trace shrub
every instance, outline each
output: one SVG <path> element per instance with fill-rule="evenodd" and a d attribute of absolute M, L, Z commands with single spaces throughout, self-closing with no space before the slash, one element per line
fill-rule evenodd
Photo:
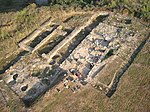
<path fill-rule="evenodd" d="M 0 0 L 0 6 L 9 6 L 13 5 L 14 1 L 13 3 L 13 0 Z"/>

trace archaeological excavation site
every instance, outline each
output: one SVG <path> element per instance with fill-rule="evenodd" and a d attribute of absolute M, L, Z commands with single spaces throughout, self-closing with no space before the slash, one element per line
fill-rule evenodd
<path fill-rule="evenodd" d="M 30 106 L 48 91 L 52 91 L 61 94 L 61 92 L 65 90 L 70 91 L 75 94 L 85 88 L 91 87 L 100 91 L 109 98 L 117 91 L 117 86 L 120 78 L 132 63 L 134 59 L 149 38 L 149 35 L 142 35 L 144 29 L 139 31 L 138 31 L 134 25 L 139 23 L 137 20 L 124 15 L 112 12 L 102 11 L 98 11 L 96 12 L 77 12 L 65 14 L 63 18 L 56 19 L 51 17 L 48 19 L 35 30 L 26 37 L 18 42 L 18 49 L 20 49 L 20 54 L 14 62 L 5 72 L 3 76 L 3 79 L 7 85 L 22 101 L 26 106 Z"/>

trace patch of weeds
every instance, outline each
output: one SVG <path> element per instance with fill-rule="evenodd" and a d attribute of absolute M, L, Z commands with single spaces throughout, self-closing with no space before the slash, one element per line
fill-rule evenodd
<path fill-rule="evenodd" d="M 30 5 L 29 9 L 28 8 L 26 8 L 18 12 L 17 17 L 16 17 L 16 22 L 19 23 L 23 24 L 25 26 L 25 25 L 29 25 L 31 23 L 34 22 L 35 16 L 36 16 L 36 9 L 35 9 L 36 8 L 36 5 L 35 4 Z M 30 10 L 29 10 L 30 9 Z"/>
<path fill-rule="evenodd" d="M 147 1 L 148 2 L 144 2 L 141 9 L 142 15 L 145 19 L 150 19 L 150 1 Z M 145 1 L 146 1 L 146 0 L 145 0 Z"/>
<path fill-rule="evenodd" d="M 117 8 L 118 4 L 118 2 L 114 0 L 115 1 L 111 1 L 108 6 L 108 7 L 112 9 Z"/>

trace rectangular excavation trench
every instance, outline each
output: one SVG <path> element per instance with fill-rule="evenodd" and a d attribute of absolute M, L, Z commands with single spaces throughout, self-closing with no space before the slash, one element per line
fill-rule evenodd
<path fill-rule="evenodd" d="M 88 73 L 85 73 L 94 77 L 96 76 L 94 75 L 102 75 L 99 73 L 103 68 L 104 66 L 107 71 L 108 69 L 109 71 L 108 65 L 106 68 L 105 65 L 108 63 L 113 62 L 114 64 L 115 60 L 114 61 L 115 57 L 117 59 L 121 59 L 120 62 L 120 64 L 119 63 L 117 63 L 115 64 L 119 67 L 117 68 L 116 67 L 116 69 L 112 71 L 111 78 L 109 78 L 109 81 L 104 81 L 100 82 L 98 81 L 97 85 L 96 85 L 100 91 L 102 88 L 107 89 L 108 94 L 106 94 L 108 97 L 110 93 L 111 95 L 113 89 L 112 88 L 109 92 L 108 90 L 112 87 L 111 81 L 112 83 L 114 80 L 118 80 L 117 78 L 121 76 L 116 76 L 112 74 L 120 68 L 120 65 L 122 65 L 124 63 L 123 59 L 122 59 L 119 57 L 115 55 L 114 56 L 113 55 L 109 61 L 111 62 L 106 62 L 106 64 L 103 60 L 104 63 L 98 64 L 94 64 L 97 65 L 93 67 L 89 67 L 89 72 L 87 69 Z M 121 51 L 121 55 L 123 54 L 126 58 L 127 60 L 129 56 L 133 57 L 135 56 L 130 56 L 135 54 L 133 53 L 138 51 L 136 51 L 137 43 L 138 43 L 141 41 L 139 37 L 140 36 L 138 32 L 133 35 L 129 35 L 131 34 L 131 32 L 132 31 L 128 30 L 125 35 L 119 37 L 121 39 L 119 40 L 126 38 L 126 42 L 121 43 L 121 46 L 126 46 L 125 45 L 125 43 L 127 47 L 127 51 L 122 47 L 121 50 L 125 51 L 127 52 L 122 52 Z M 84 39 L 77 47 L 67 59 L 61 64 L 61 68 L 65 69 L 65 70 L 69 71 L 69 68 L 74 68 L 80 71 L 81 68 L 78 64 L 77 66 L 79 67 L 77 68 L 71 65 L 77 64 L 78 59 L 79 58 L 75 58 L 73 54 L 75 54 L 75 51 L 76 52 L 80 49 L 79 46 L 83 47 L 81 48 L 83 49 L 84 43 L 84 41 L 87 39 Z M 118 33 L 118 30 L 117 26 L 115 26 L 117 29 L 116 28 L 116 33 Z M 126 67 L 127 65 L 127 68 L 129 64 L 128 63 L 124 66 Z M 109 49 L 107 53 L 106 51 L 106 54 L 109 54 Z M 115 84 L 113 85 L 116 85 L 116 82 L 119 82 L 117 81 L 113 83 Z M 139 42 L 137 42 L 137 39 L 135 38 L 138 38 Z M 122 72 L 118 73 L 120 74 L 124 73 Z M 88 43 L 84 44 L 87 45 L 88 45 Z M 130 51 L 130 53 L 126 53 L 128 52 Z M 71 61 L 73 62 L 74 63 L 71 63 Z M 127 37 L 126 34 L 127 34 L 128 34 Z M 146 42 L 146 40 L 143 41 Z M 87 51 L 85 50 L 83 50 L 83 51 Z M 76 53 L 77 55 L 79 53 Z M 111 65 L 112 67 L 114 66 L 112 65 Z M 112 78 L 115 77 L 115 79 Z M 143 38 L 142 36 L 141 39 Z M 128 42 L 131 41 L 130 43 Z M 134 45 L 131 44 L 136 44 Z M 74 60 L 74 62 L 72 61 L 73 60 Z M 108 83 L 105 82 L 110 82 Z M 120 35 L 119 33 L 118 35 Z M 117 41 L 117 38 L 116 39 Z M 132 60 L 133 62 L 133 59 Z M 130 60 L 129 61 L 130 63 Z M 94 86 L 94 83 L 93 84 Z"/>
<path fill-rule="evenodd" d="M 118 28 L 107 24 L 103 21 L 107 20 L 107 16 L 105 15 L 99 15 L 96 20 L 97 21 L 92 22 L 76 34 L 72 39 L 68 41 L 64 44 L 60 44 L 65 40 L 65 37 L 63 37 L 59 40 L 55 44 L 51 46 L 49 52 L 48 50 L 44 51 L 43 49 L 48 46 L 47 45 L 47 44 L 38 49 L 39 54 L 45 53 L 48 58 L 49 59 L 49 55 L 52 53 L 52 57 L 50 57 L 50 61 L 48 60 L 48 63 L 52 61 L 58 57 L 55 55 L 61 55 L 56 63 L 49 65 L 47 63 L 47 67 L 43 69 L 40 73 L 35 73 L 35 76 L 32 76 L 32 74 L 30 74 L 28 69 L 23 72 L 19 71 L 14 71 L 10 74 L 6 74 L 6 82 L 11 88 L 14 92 L 18 94 L 25 104 L 25 105 L 30 106 L 38 97 L 42 95 L 48 90 L 57 85 L 62 80 L 66 77 L 65 74 L 68 74 L 69 69 L 71 68 L 76 69 L 83 74 L 80 80 L 81 82 L 85 81 L 86 82 L 88 81 L 88 77 L 91 77 L 92 79 L 96 77 L 102 76 L 101 73 L 104 69 L 106 70 L 108 66 L 107 65 L 111 62 L 110 58 L 114 58 L 115 54 L 109 57 L 107 57 L 111 49 L 118 45 L 112 43 L 114 43 L 119 38 L 120 40 L 120 37 L 116 37 L 115 33 L 118 31 Z M 108 87 L 108 84 L 102 81 L 100 81 L 100 85 L 101 84 Z M 31 63 L 32 66 L 28 66 L 29 68 L 34 66 L 38 68 L 38 64 L 36 65 L 35 63 L 35 65 Z M 58 49 L 56 47 L 60 45 L 62 45 L 62 47 Z M 51 52 L 54 50 L 52 49 L 56 49 L 56 52 Z M 102 30 L 106 28 L 106 31 Z M 24 79 L 25 80 L 20 80 L 20 79 Z M 125 44 L 120 44 L 123 45 Z M 64 51 L 63 53 L 61 52 Z M 33 61 L 35 60 L 30 60 Z M 113 76 L 112 74 L 111 77 Z"/>
<path fill-rule="evenodd" d="M 63 74 L 67 72 L 65 70 L 61 70 L 61 73 L 57 74 L 58 70 L 54 71 L 56 75 L 50 76 L 50 73 L 49 76 L 40 78 L 31 76 L 29 76 L 30 74 L 28 70 L 24 69 L 23 71 L 15 71 L 15 70 L 9 74 L 5 75 L 5 80 L 6 82 L 16 94 L 18 94 L 20 98 L 24 101 L 25 104 L 29 106 L 31 104 L 40 96 L 59 82 L 60 80 L 64 78 L 64 76 Z M 95 28 L 99 21 L 97 20 L 105 18 L 105 15 L 104 17 L 100 15 L 94 23 L 92 21 L 91 23 L 88 28 L 87 26 L 85 30 L 82 31 L 86 31 L 84 37 L 89 34 L 91 30 L 92 32 L 92 28 Z M 27 67 L 31 69 L 34 65 L 33 66 L 31 62 L 31 65 L 27 66 Z M 62 68 L 57 67 L 60 69 Z M 24 61 L 22 60 L 21 60 L 22 62 Z M 45 69 L 47 69 L 46 67 Z M 54 68 L 53 70 L 55 70 Z"/>
<path fill-rule="evenodd" d="M 77 59 L 79 58 L 74 58 L 74 56 L 72 56 L 76 53 L 74 52 L 78 52 L 81 47 L 83 50 L 85 45 L 93 45 L 91 44 L 95 42 L 92 42 L 92 39 L 90 39 L 90 35 L 87 35 L 89 36 L 85 36 L 87 37 L 82 41 L 80 43 L 73 51 L 69 56 L 68 58 L 64 60 L 60 66 L 62 68 L 59 70 L 58 68 L 58 73 L 62 71 L 61 70 L 64 70 L 69 71 L 69 68 L 73 68 L 72 65 L 74 64 L 76 64 L 76 59 Z M 92 67 L 91 64 L 88 64 L 89 66 L 90 67 L 88 72 L 86 72 L 88 73 L 84 75 L 81 79 L 87 78 L 87 74 L 91 71 Z M 96 71 L 97 72 L 101 71 L 100 70 L 101 69 L 105 66 L 104 65 L 103 63 L 100 67 L 100 63 L 99 66 L 96 67 L 97 69 L 96 70 L 99 69 L 99 71 Z M 74 62 L 70 64 L 69 63 L 69 59 L 70 61 L 69 57 L 70 59 L 72 57 L 75 59 L 71 59 L 75 61 L 75 63 Z M 105 55 L 108 53 L 109 49 L 105 51 L 104 54 Z M 94 31 L 95 30 L 92 31 L 91 29 L 90 33 L 93 33 Z M 82 82 L 82 84 L 85 84 L 87 82 Z M 85 62 L 86 63 L 85 59 L 84 62 L 82 60 L 83 64 Z M 99 37 L 96 33 L 95 36 Z M 83 69 L 81 67 L 78 68 Z M 98 25 L 100 26 L 103 24 Z M 83 51 L 86 52 L 86 50 Z M 85 47 L 88 48 L 87 46 Z M 80 73 L 83 74 L 85 73 Z M 93 66 L 95 67 L 95 65 Z M 95 69 L 94 71 L 95 73 Z M 96 41 L 96 38 L 95 39 Z"/>
<path fill-rule="evenodd" d="M 133 52 L 128 61 L 121 66 L 119 70 L 115 73 L 113 78 L 108 87 L 109 87 L 109 89 L 106 95 L 109 97 L 110 97 L 114 94 L 116 90 L 120 79 L 123 75 L 133 62 L 136 57 L 138 54 L 142 49 L 148 40 L 150 36 L 150 33 L 149 33 L 146 38 L 144 38 L 142 42 L 140 44 Z"/>
<path fill-rule="evenodd" d="M 74 47 L 74 48 L 79 45 L 82 40 L 88 35 L 92 30 L 93 29 L 99 24 L 100 21 L 101 23 L 104 18 L 100 16 L 101 17 L 98 17 L 96 21 L 87 27 L 85 28 L 85 32 L 87 33 L 84 33 L 86 35 L 82 35 L 84 38 L 81 39 L 81 41 L 78 41 L 79 43 L 75 46 Z M 54 72 L 54 76 L 58 76 L 56 77 L 54 77 L 58 80 L 52 84 L 53 85 L 53 84 L 56 85 L 54 83 L 59 84 L 57 82 L 61 81 L 60 80 L 56 78 L 60 78 L 61 80 L 65 77 L 64 76 L 63 74 L 67 74 L 67 71 L 59 67 L 57 67 L 52 70 L 54 70 L 53 74 Z M 24 102 L 28 104 L 32 103 L 34 100 L 37 100 L 35 99 L 39 96 L 34 97 L 36 98 L 33 97 L 32 96 L 33 99 L 27 97 L 29 96 L 25 96 L 23 99 Z M 52 86 L 48 86 L 44 89 L 43 90 L 44 92 L 48 90 L 48 89 L 52 87 Z M 82 33 L 80 34 L 83 34 L 83 31 Z M 41 94 L 43 93 L 42 91 Z M 90 31 L 89 29 L 90 27 Z M 72 50 L 74 50 L 73 48 Z"/>
<path fill-rule="evenodd" d="M 75 29 L 63 40 L 56 46 L 51 50 L 53 51 L 51 51 L 47 54 L 47 58 L 48 64 L 57 53 L 59 51 L 65 46 L 69 43 L 76 37 L 81 34 L 84 38 L 86 36 L 92 31 L 93 28 L 97 26 L 100 21 L 103 21 L 104 18 L 105 20 L 108 15 L 104 15 L 96 14 L 94 15 L 93 15 L 89 21 L 84 25 Z M 92 22 L 95 20 L 96 18 L 96 22 Z M 82 38 L 81 35 L 80 37 Z M 81 40 L 82 42 L 82 39 Z M 80 41 L 79 42 L 80 44 Z"/>
<path fill-rule="evenodd" d="M 66 35 L 62 36 L 64 35 L 59 35 L 52 37 L 50 41 L 49 41 L 44 45 L 40 48 L 39 47 L 38 52 L 41 56 L 43 54 L 47 54 L 58 44 L 68 35 L 72 32 L 72 29 L 64 29 L 64 30 L 66 33 Z"/>
<path fill-rule="evenodd" d="M 42 33 L 46 31 L 47 30 L 46 27 L 51 25 L 53 20 L 54 19 L 50 18 L 46 20 L 39 28 L 35 30 L 31 33 L 24 39 L 19 42 L 19 46 L 24 50 L 26 51 L 30 51 L 33 49 L 29 47 L 31 46 L 26 45 L 27 43 L 32 41 L 38 36 Z"/>
<path fill-rule="evenodd" d="M 31 42 L 27 42 L 29 43 L 25 45 L 30 47 L 28 48 L 32 48 L 30 50 L 30 52 L 34 53 L 36 51 L 40 48 L 50 40 L 51 40 L 55 37 L 60 35 L 65 36 L 66 35 L 66 31 L 65 33 L 62 29 L 63 26 L 59 25 L 55 25 L 55 24 L 51 26 L 49 27 L 51 28 L 46 28 L 48 29 L 44 32 L 43 32 L 39 35 L 33 40 Z"/>
<path fill-rule="evenodd" d="M 96 33 L 95 32 L 99 27 L 104 26 L 103 23 L 99 23 L 99 25 L 93 30 L 90 33 L 73 51 L 65 61 L 61 64 L 61 68 L 62 68 L 68 71 L 73 68 L 74 69 L 78 70 L 82 75 L 82 76 L 81 80 L 84 81 L 84 80 L 87 81 L 87 78 L 90 77 L 94 78 L 97 74 L 105 65 L 105 63 L 101 63 L 101 62 L 105 57 L 107 55 L 111 48 L 108 44 L 108 46 L 103 43 L 103 41 L 104 39 Z M 114 31 L 117 31 L 114 28 L 113 26 Z M 110 26 L 105 25 L 108 27 Z M 111 38 L 113 38 L 112 36 Z"/>
<path fill-rule="evenodd" d="M 38 51 L 38 52 L 41 56 L 44 52 L 44 54 L 47 54 L 58 44 L 67 36 L 74 30 L 72 28 L 67 26 L 69 21 L 70 23 L 74 17 L 83 16 L 84 19 L 86 20 L 85 23 L 87 20 L 86 19 L 90 17 L 89 15 L 92 15 L 89 13 L 85 13 L 87 14 L 82 15 L 84 14 L 81 15 L 81 14 L 74 15 L 68 18 L 63 21 L 62 26 L 63 28 L 61 32 L 59 32 L 61 31 L 57 32 L 57 34 L 51 37 L 49 41 L 48 40 L 48 39 L 43 40 L 45 39 L 43 39 L 40 43 L 39 41 L 39 45 L 35 46 L 37 47 L 33 49 L 32 52 L 36 51 L 37 49 Z M 80 26 L 82 26 L 83 23 L 79 25 Z M 58 26 L 58 27 L 62 27 L 60 26 L 62 25 Z M 54 33 L 53 31 L 52 33 Z"/>
<path fill-rule="evenodd" d="M 59 25 L 54 25 L 56 24 L 52 23 L 53 19 L 50 18 L 42 24 L 39 28 L 35 30 L 24 39 L 19 42 L 19 46 L 23 49 L 26 50 L 21 52 L 14 58 L 16 59 L 11 60 L 11 62 L 4 67 L 3 70 L 0 70 L 0 73 L 3 73 L 11 67 L 21 59 L 21 57 L 26 56 L 24 55 L 28 55 L 28 53 L 29 49 L 33 46 L 33 47 L 36 46 L 40 41 L 38 41 L 38 43 L 36 41 L 40 38 L 39 35 L 44 33 L 44 32 L 47 34 L 42 36 L 45 37 L 41 39 L 43 39 L 47 36 L 46 35 L 50 33 L 50 30 L 52 30 L 52 29 L 53 28 L 53 30 L 55 29 L 54 27 L 58 26 Z M 68 16 L 66 20 L 64 21 L 65 23 L 69 21 L 73 16 L 71 15 L 78 14 L 78 15 L 85 14 L 89 14 L 91 13 L 75 12 L 74 13 L 68 14 L 66 15 Z M 57 42 L 56 43 L 54 42 L 56 44 L 52 47 L 49 48 L 51 49 L 46 52 L 48 52 L 55 46 L 56 46 Z M 66 30 L 65 30 L 69 35 L 70 31 Z M 64 36 L 59 36 L 62 38 L 64 38 Z M 32 45 L 31 41 L 34 41 Z M 31 46 L 30 48 L 29 42 L 31 45 Z M 58 43 L 61 41 L 60 39 Z M 53 26 L 51 27 L 49 26 Z M 49 27 L 50 29 L 48 29 Z M 41 52 L 40 54 L 42 54 Z"/>
<path fill-rule="evenodd" d="M 59 25 L 53 25 L 48 28 L 47 29 L 47 30 L 38 35 L 35 39 L 27 43 L 27 45 L 33 48 L 37 46 L 35 45 L 37 45 L 45 38 L 55 30 L 58 26 Z"/>
<path fill-rule="evenodd" d="M 141 35 L 141 32 L 135 32 L 134 35 L 130 35 L 132 31 L 130 30 L 126 30 L 125 28 L 127 27 L 122 27 L 122 29 L 125 30 L 121 32 L 125 32 L 127 33 L 122 33 L 120 32 L 120 34 L 119 38 L 118 38 L 120 42 L 120 46 L 119 50 L 115 55 L 108 59 L 106 60 L 108 61 L 107 64 L 104 69 L 102 69 L 100 73 L 97 74 L 98 76 L 95 82 L 91 83 L 91 85 L 95 88 L 99 90 L 101 90 L 103 89 L 105 93 L 108 97 L 111 97 L 114 93 L 116 90 L 118 84 L 121 77 L 131 64 L 138 53 L 138 51 L 139 53 L 142 46 L 143 48 L 145 41 L 146 43 L 147 38 L 149 38 L 150 37 L 145 38 L 144 35 Z M 120 31 L 120 29 L 120 27 L 118 23 L 118 27 Z M 113 24 L 112 26 L 114 26 Z M 116 25 L 115 27 L 117 27 Z"/>
<path fill-rule="evenodd" d="M 95 88 L 101 91 L 103 88 L 103 90 L 105 93 L 107 97 L 112 97 L 116 90 L 120 80 L 123 75 L 133 62 L 137 55 L 139 53 L 146 43 L 148 41 L 150 34 L 146 35 L 146 37 L 140 37 L 143 39 L 139 41 L 141 42 L 138 42 L 138 45 L 134 48 L 132 50 L 126 59 L 123 59 L 123 58 L 119 56 L 115 56 L 113 60 L 108 60 L 111 61 L 107 64 L 110 65 L 103 69 L 100 73 L 97 74 L 101 77 L 98 77 L 97 82 L 95 82 L 92 84 L 91 85 Z M 114 63 L 115 63 L 115 64 L 114 71 L 113 71 L 109 73 L 110 74 L 103 77 L 101 76 L 108 71 L 109 67 L 109 66 L 113 66 L 112 64 Z M 119 60 L 119 63 L 116 63 L 114 62 L 118 60 Z M 108 78 L 109 78 L 109 79 L 110 80 L 105 80 Z M 135 38 L 139 38 L 137 37 L 141 35 L 139 35 Z M 110 76 L 109 75 L 111 75 L 111 77 L 110 79 L 109 76 L 110 78 Z"/>
<path fill-rule="evenodd" d="M 59 25 L 58 24 L 60 24 L 60 22 L 57 24 L 58 23 L 53 23 L 54 21 L 54 19 L 50 18 L 48 20 L 44 22 L 41 26 L 30 34 L 24 39 L 19 42 L 19 46 L 26 51 L 29 51 L 33 53 L 34 52 L 37 50 L 47 42 L 45 41 L 47 41 L 54 36 L 55 36 L 55 34 L 65 35 L 67 33 L 59 30 L 61 30 L 63 26 Z M 72 20 L 73 14 L 74 16 L 77 15 L 81 15 L 85 14 L 86 15 L 91 14 L 89 13 L 74 12 L 70 14 L 66 14 L 66 16 L 70 16 L 64 20 L 63 23 L 63 24 L 67 23 L 71 18 Z"/>

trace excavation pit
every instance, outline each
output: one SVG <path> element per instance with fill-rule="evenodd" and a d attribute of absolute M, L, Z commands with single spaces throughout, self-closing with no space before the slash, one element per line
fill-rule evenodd
<path fill-rule="evenodd" d="M 57 92 L 61 92 L 65 87 L 73 92 L 79 91 L 82 87 L 91 85 L 95 88 L 97 88 L 100 90 L 106 90 L 110 89 L 113 85 L 114 79 L 117 77 L 116 72 L 122 67 L 125 62 L 129 60 L 131 55 L 136 49 L 141 41 L 146 38 L 140 36 L 140 32 L 136 32 L 130 28 L 134 21 L 127 20 L 121 15 L 118 16 L 121 21 L 117 22 L 111 18 L 113 17 L 116 18 L 116 14 L 105 12 L 97 12 L 90 17 L 81 25 L 72 29 L 67 28 L 67 25 L 63 29 L 62 24 L 53 24 L 51 30 L 45 30 L 46 26 L 51 26 L 51 21 L 47 22 L 44 26 L 42 30 L 38 29 L 30 37 L 25 39 L 18 44 L 23 48 L 27 48 L 30 52 L 30 54 L 21 57 L 21 59 L 9 69 L 6 71 L 4 78 L 5 81 L 10 87 L 23 101 L 27 106 L 31 105 L 31 104 L 48 90 L 54 90 L 54 88 L 57 88 Z M 63 23 L 67 24 L 67 21 L 71 21 L 75 17 L 71 17 Z M 120 22 L 124 20 L 124 23 Z M 68 31 L 65 30 L 68 29 Z"/>

